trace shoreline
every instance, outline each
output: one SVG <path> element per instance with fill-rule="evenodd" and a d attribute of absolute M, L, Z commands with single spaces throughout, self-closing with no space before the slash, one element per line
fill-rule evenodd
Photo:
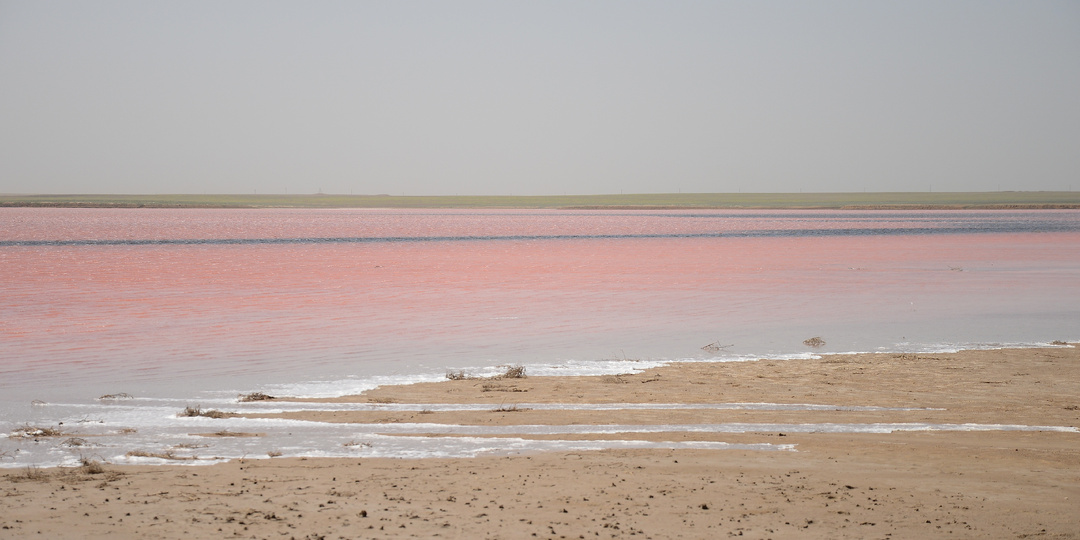
<path fill-rule="evenodd" d="M 390 406 L 403 403 L 421 405 L 421 410 L 335 410 L 242 415 L 251 418 L 282 418 L 344 424 L 393 424 L 416 423 L 473 426 L 649 425 L 838 423 L 843 424 L 885 423 L 1080 426 L 1080 398 L 1067 404 L 1072 389 L 1080 397 L 1080 385 L 1064 366 L 1058 364 L 1052 373 L 1033 375 L 1031 361 L 1080 363 L 1080 349 L 1072 346 L 1052 348 L 963 350 L 953 353 L 883 353 L 827 354 L 811 359 L 734 362 L 674 362 L 630 374 L 597 376 L 483 377 L 379 387 L 357 395 L 328 398 L 281 398 L 279 402 L 297 404 L 370 404 Z M 816 404 L 827 408 L 775 410 L 750 407 L 706 409 L 678 407 L 719 403 L 760 404 Z M 686 440 L 727 440 L 731 433 L 702 431 L 679 434 Z M 482 409 L 444 411 L 424 404 L 484 404 Z M 672 433 L 663 431 L 653 434 L 631 433 L 626 438 L 661 440 Z M 632 404 L 640 408 L 589 409 L 590 404 Z M 563 404 L 565 409 L 529 407 L 535 404 Z M 1044 394 L 1046 402 L 1036 406 L 1030 400 Z M 954 393 L 964 391 L 958 404 Z M 1062 402 L 1059 409 L 1048 404 Z"/>
<path fill-rule="evenodd" d="M 589 205 L 553 206 L 507 205 L 458 206 L 454 205 L 431 205 L 367 206 L 336 205 L 330 206 L 283 205 L 177 203 L 100 203 L 90 202 L 2 201 L 0 208 L 74 208 L 97 209 L 232 209 L 236 210 L 321 208 L 330 209 L 475 209 L 502 210 L 545 209 L 572 211 L 601 210 L 659 211 L 678 210 L 826 210 L 883 211 L 939 210 L 943 211 L 976 210 L 1004 211 L 1009 210 L 1080 210 L 1080 203 L 1029 203 L 971 204 L 902 204 L 810 205 Z"/>
<path fill-rule="evenodd" d="M 260 457 L 207 466 L 98 464 L 102 471 L 91 474 L 86 468 L 9 470 L 0 473 L 0 489 L 8 508 L 0 514 L 0 536 L 55 535 L 188 537 L 192 536 L 399 537 L 415 536 L 525 538 L 629 537 L 663 538 L 720 536 L 840 538 L 965 536 L 1075 538 L 1080 524 L 1076 511 L 1080 487 L 1080 432 L 1024 431 L 778 432 L 752 428 L 742 432 L 697 431 L 622 433 L 467 435 L 481 441 L 501 436 L 538 439 L 794 445 L 794 451 L 764 451 L 737 447 L 724 449 L 618 449 L 537 452 L 447 459 Z M 672 364 L 627 375 L 452 380 L 377 388 L 357 396 L 279 401 L 316 406 L 321 403 L 474 403 L 492 406 L 472 411 L 315 411 L 287 414 L 336 424 L 505 426 L 530 425 L 592 426 L 698 424 L 852 424 L 909 422 L 1080 427 L 1080 348 L 1068 347 L 976 350 L 951 353 L 825 355 L 813 360 L 761 360 L 753 362 Z M 835 405 L 840 410 L 662 409 L 650 404 L 764 403 Z M 638 404 L 642 408 L 614 410 L 512 409 L 514 403 Z M 435 437 L 463 437 L 448 432 Z"/>
<path fill-rule="evenodd" d="M 1009 191 L 1005 192 L 859 192 L 815 193 L 678 193 L 515 196 L 511 195 L 433 196 L 415 195 L 261 194 L 0 194 L 0 208 L 185 208 L 232 209 L 307 208 L 338 209 L 356 208 L 381 209 L 490 209 L 624 210 L 1003 210 L 1080 209 L 1080 191 L 1049 191 L 1041 192 Z"/>

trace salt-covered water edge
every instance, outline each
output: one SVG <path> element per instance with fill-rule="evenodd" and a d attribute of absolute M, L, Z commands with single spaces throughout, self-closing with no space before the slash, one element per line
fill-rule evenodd
<path fill-rule="evenodd" d="M 240 402 L 237 396 L 255 391 L 277 396 L 322 398 L 358 394 L 374 387 L 446 380 L 445 373 L 423 373 L 410 376 L 385 376 L 327 381 L 310 381 L 201 392 L 189 397 L 120 396 L 108 400 L 89 395 L 62 402 L 6 403 L 0 425 L 0 468 L 75 466 L 87 460 L 119 464 L 160 464 L 205 465 L 229 460 L 279 457 L 380 457 L 413 458 L 466 457 L 552 451 L 577 451 L 616 448 L 681 448 L 798 451 L 792 444 L 635 440 L 634 433 L 698 433 L 731 434 L 770 432 L 809 433 L 885 433 L 907 431 L 1043 431 L 1077 433 L 1075 426 L 974 423 L 845 423 L 841 422 L 543 426 L 537 425 L 485 426 L 422 423 L 342 424 L 275 418 L 213 418 L 177 416 L 187 406 L 246 414 L 300 411 L 472 411 L 491 410 L 489 404 L 431 403 L 352 403 Z M 540 410 L 659 410 L 840 411 L 877 411 L 918 409 L 820 403 L 576 403 L 529 403 L 523 399 L 519 407 Z M 529 376 L 565 376 L 630 374 L 673 363 L 745 362 L 779 360 L 795 362 L 821 357 L 813 352 L 759 357 L 740 355 L 664 360 L 609 360 L 525 365 Z M 974 350 L 1068 347 L 1040 342 L 924 346 L 875 351 L 902 354 L 930 354 Z M 473 367 L 470 373 L 478 377 L 496 376 L 504 366 L 489 365 Z M 617 433 L 629 437 L 617 440 L 591 439 L 587 436 Z M 560 435 L 575 435 L 573 439 L 549 438 Z M 56 429 L 55 433 L 37 432 L 41 429 Z"/>

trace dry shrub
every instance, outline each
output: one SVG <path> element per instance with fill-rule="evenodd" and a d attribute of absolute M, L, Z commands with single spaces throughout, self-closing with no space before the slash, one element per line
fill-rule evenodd
<path fill-rule="evenodd" d="M 817 348 L 825 345 L 826 342 L 820 337 L 813 337 L 803 341 L 804 345 L 811 347 Z"/>
<path fill-rule="evenodd" d="M 80 472 L 87 474 L 101 474 L 106 472 L 101 461 L 95 460 L 88 458 L 83 458 L 81 461 L 82 465 L 80 468 Z"/>
<path fill-rule="evenodd" d="M 113 470 L 106 470 L 102 461 L 94 459 L 82 458 L 80 467 L 70 468 L 62 468 L 58 470 L 54 477 L 67 484 L 72 484 L 94 480 L 99 480 L 95 487 L 102 489 L 106 488 L 110 482 L 117 480 L 125 475 L 124 473 Z"/>
<path fill-rule="evenodd" d="M 67 435 L 63 431 L 58 428 L 48 427 L 31 426 L 27 424 L 17 428 L 11 433 L 10 438 L 15 439 L 24 439 L 50 437 L 59 437 Z"/>
<path fill-rule="evenodd" d="M 275 450 L 271 451 L 268 451 L 267 454 L 269 458 L 279 457 L 283 455 L 283 452 Z"/>
<path fill-rule="evenodd" d="M 106 401 L 107 400 L 120 400 L 133 399 L 133 396 L 127 393 L 119 393 L 115 394 L 106 394 L 99 397 L 98 400 Z"/>
<path fill-rule="evenodd" d="M 491 412 L 519 412 L 531 410 L 528 408 L 520 408 L 516 405 L 510 405 L 508 406 L 504 405 L 492 410 Z"/>
<path fill-rule="evenodd" d="M 499 384 L 487 383 L 482 385 L 481 392 L 491 392 L 495 391 L 500 392 L 525 392 L 529 391 L 515 386 L 504 386 Z"/>
<path fill-rule="evenodd" d="M 463 371 L 447 371 L 446 378 L 450 380 L 468 380 L 473 378 L 467 374 Z"/>
<path fill-rule="evenodd" d="M 128 451 L 125 455 L 129 457 L 156 457 L 164 459 L 170 459 L 176 455 L 171 452 L 159 453 L 153 453 L 148 451 L 142 450 L 131 450 L 133 451 Z"/>
<path fill-rule="evenodd" d="M 159 452 L 151 452 L 140 450 L 126 452 L 126 456 L 131 457 L 149 457 L 168 460 L 194 460 L 198 458 L 192 456 L 188 457 L 182 456 L 177 456 L 173 451 Z"/>
<path fill-rule="evenodd" d="M 1068 345 L 1068 343 L 1064 341 L 1059 340 L 1055 340 L 1050 343 L 1051 345 L 1060 346 L 1064 346 Z"/>
<path fill-rule="evenodd" d="M 722 345 L 720 341 L 714 342 L 701 347 L 701 349 L 710 352 L 717 352 L 724 349 L 732 346 L 732 344 L 726 345 Z"/>
<path fill-rule="evenodd" d="M 79 447 L 87 445 L 88 441 L 85 439 L 76 437 L 72 437 L 67 439 L 59 444 L 63 446 L 74 447 Z"/>
<path fill-rule="evenodd" d="M 255 392 L 247 394 L 242 394 L 238 396 L 238 402 L 250 402 L 267 401 L 277 399 L 273 396 L 271 396 L 261 392 Z"/>
<path fill-rule="evenodd" d="M 463 371 L 448 371 L 445 377 L 450 380 L 490 380 L 526 378 L 525 372 L 526 368 L 521 365 L 516 365 L 512 366 L 506 366 L 506 370 L 502 374 L 484 378 L 470 375 Z"/>
<path fill-rule="evenodd" d="M 239 432 L 235 432 L 227 430 L 220 431 L 209 434 L 210 436 L 223 437 L 260 437 L 266 435 L 263 433 Z"/>
<path fill-rule="evenodd" d="M 105 472 L 101 480 L 103 480 L 94 486 L 99 489 L 103 489 L 107 487 L 109 482 L 117 480 L 125 475 L 124 473 L 112 470 Z"/>
<path fill-rule="evenodd" d="M 525 371 L 525 367 L 521 365 L 516 365 L 514 366 L 508 366 L 506 370 L 501 377 L 502 378 L 514 379 L 519 378 L 526 378 Z"/>
<path fill-rule="evenodd" d="M 212 409 L 206 410 L 202 410 L 200 406 L 193 407 L 189 406 L 176 415 L 179 417 L 206 417 L 216 419 L 228 418 L 236 415 L 234 414 Z"/>
<path fill-rule="evenodd" d="M 206 448 L 210 446 L 206 444 L 181 443 L 179 444 L 173 445 L 173 448 L 178 449 L 193 449 Z"/>

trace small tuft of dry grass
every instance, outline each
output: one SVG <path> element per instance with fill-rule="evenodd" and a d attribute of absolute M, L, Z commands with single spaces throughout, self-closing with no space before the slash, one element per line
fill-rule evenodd
<path fill-rule="evenodd" d="M 275 450 L 271 451 L 267 452 L 268 457 L 272 458 L 279 457 L 283 455 L 283 452 Z"/>
<path fill-rule="evenodd" d="M 237 415 L 234 413 L 229 413 L 213 409 L 203 410 L 198 406 L 193 407 L 189 406 L 176 415 L 179 417 L 206 417 L 216 419 L 229 418 Z"/>
<path fill-rule="evenodd" d="M 827 343 L 820 337 L 815 337 L 810 338 L 803 341 L 804 345 L 815 348 L 817 348 L 825 345 Z"/>
<path fill-rule="evenodd" d="M 27 466 L 21 474 L 10 477 L 13 481 L 18 481 L 48 482 L 51 478 L 49 474 L 35 466 Z"/>
<path fill-rule="evenodd" d="M 86 439 L 75 437 L 71 437 L 59 443 L 61 446 L 74 447 L 80 447 L 88 445 L 88 441 Z"/>
<path fill-rule="evenodd" d="M 238 402 L 249 402 L 268 401 L 276 399 L 275 397 L 261 392 L 254 392 L 246 394 L 242 394 L 238 396 Z"/>
<path fill-rule="evenodd" d="M 491 412 L 521 412 L 530 410 L 532 409 L 526 408 L 520 408 L 516 405 L 503 405 L 499 407 L 492 410 Z"/>

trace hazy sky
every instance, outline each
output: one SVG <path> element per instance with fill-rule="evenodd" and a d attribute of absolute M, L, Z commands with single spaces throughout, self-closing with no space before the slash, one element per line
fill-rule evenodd
<path fill-rule="evenodd" d="M 242 193 L 559 194 L 639 192 L 964 191 L 1080 189 L 1080 1 L 745 1 L 398 1 L 388 2 L 153 1 L 0 1 L 0 193 Z"/>

